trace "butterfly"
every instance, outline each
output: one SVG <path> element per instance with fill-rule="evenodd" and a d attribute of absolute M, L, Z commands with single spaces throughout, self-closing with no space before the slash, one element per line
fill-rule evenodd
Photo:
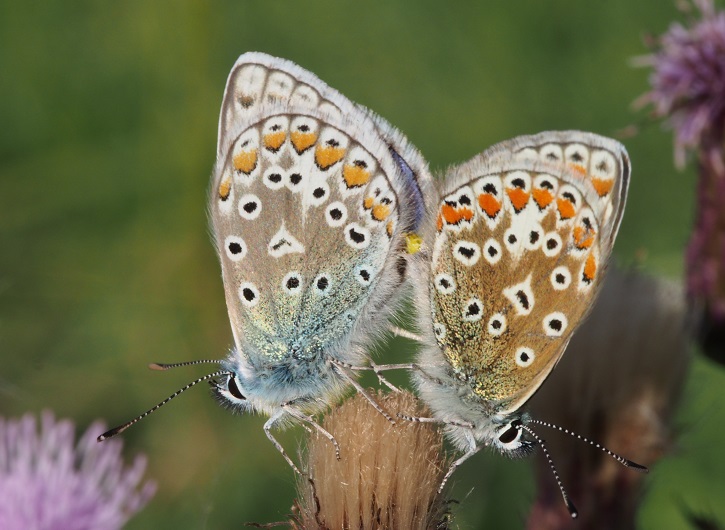
<path fill-rule="evenodd" d="M 297 469 L 270 430 L 293 419 L 316 428 L 337 444 L 311 417 L 339 397 L 351 385 L 367 397 L 354 372 L 368 362 L 368 345 L 383 330 L 406 277 L 407 259 L 405 234 L 417 230 L 424 218 L 431 179 L 422 157 L 400 132 L 379 117 L 334 90 L 310 72 L 289 61 L 253 51 L 239 56 L 226 82 L 218 129 L 217 160 L 213 172 L 208 202 L 214 244 L 219 254 L 225 297 L 235 345 L 224 360 L 151 365 L 158 369 L 207 362 L 220 363 L 220 370 L 192 382 L 142 416 L 101 436 L 101 440 L 118 433 L 196 383 L 210 379 L 215 396 L 222 404 L 240 412 L 259 412 L 270 416 L 263 429 L 293 469 Z M 385 412 L 370 398 L 377 410 Z"/>
<path fill-rule="evenodd" d="M 594 303 L 623 216 L 631 170 L 628 154 L 620 142 L 590 133 L 567 131 L 524 136 L 496 145 L 470 160 L 447 171 L 422 234 L 430 246 L 413 267 L 422 340 L 414 377 L 420 395 L 433 412 L 434 420 L 445 424 L 448 437 L 463 454 L 451 467 L 442 482 L 441 489 L 456 467 L 487 445 L 508 456 L 524 456 L 540 445 L 549 458 L 542 441 L 530 427 L 531 423 L 549 424 L 532 419 L 522 408 L 546 379 L 562 356 L 571 337 Z M 638 470 L 643 467 L 607 451 L 622 463 Z M 559 482 L 564 499 L 573 517 L 577 514 Z"/>

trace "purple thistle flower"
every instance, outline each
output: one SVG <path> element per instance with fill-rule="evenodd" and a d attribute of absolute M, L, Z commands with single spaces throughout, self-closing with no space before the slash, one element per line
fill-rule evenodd
<path fill-rule="evenodd" d="M 722 135 L 725 122 L 725 12 L 716 12 L 712 0 L 692 0 L 703 16 L 688 27 L 674 22 L 667 32 L 656 41 L 658 46 L 654 53 L 639 59 L 637 63 L 654 68 L 649 80 L 652 90 L 644 95 L 637 103 L 653 105 L 656 116 L 665 118 L 674 131 L 676 160 L 679 167 L 684 165 L 686 149 L 697 149 L 709 134 Z"/>
<path fill-rule="evenodd" d="M 696 151 L 698 157 L 700 178 L 698 185 L 695 223 L 686 254 L 688 300 L 698 316 L 698 339 L 705 353 L 716 361 L 725 364 L 725 12 L 716 10 L 712 0 L 693 0 L 701 15 L 700 19 L 692 22 L 688 27 L 675 23 L 657 40 L 658 48 L 640 62 L 654 68 L 650 78 L 652 88 L 639 102 L 653 104 L 655 116 L 662 118 L 673 128 L 675 137 L 675 160 L 681 168 L 684 164 L 686 150 Z"/>
<path fill-rule="evenodd" d="M 155 492 L 155 484 L 148 481 L 141 485 L 146 463 L 144 456 L 137 456 L 130 468 L 125 468 L 121 454 L 122 442 L 113 440 L 100 444 L 96 442 L 96 435 L 105 429 L 99 422 L 94 423 L 75 444 L 73 423 L 68 420 L 56 421 L 51 412 L 43 412 L 38 430 L 35 418 L 29 414 L 18 420 L 0 419 L 0 528 L 7 530 L 64 530 L 117 529 L 145 505 Z"/>

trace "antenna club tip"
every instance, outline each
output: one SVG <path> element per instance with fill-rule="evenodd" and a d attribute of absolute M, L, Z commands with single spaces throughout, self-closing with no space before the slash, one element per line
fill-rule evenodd
<path fill-rule="evenodd" d="M 567 500 L 566 505 L 572 519 L 577 519 L 579 515 L 577 509 L 573 503 L 568 499 Z"/>
<path fill-rule="evenodd" d="M 149 369 L 154 370 L 161 371 L 165 371 L 167 368 L 164 364 L 160 363 L 149 363 L 148 366 Z"/>
<path fill-rule="evenodd" d="M 634 470 L 644 474 L 648 474 L 649 472 L 649 468 L 631 461 L 629 461 L 627 467 L 634 469 Z"/>

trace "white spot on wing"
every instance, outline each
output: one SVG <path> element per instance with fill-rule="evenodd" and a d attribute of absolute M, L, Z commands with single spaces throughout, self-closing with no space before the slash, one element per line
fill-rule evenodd
<path fill-rule="evenodd" d="M 530 285 L 532 276 L 530 275 L 522 282 L 503 289 L 503 293 L 506 298 L 511 301 L 518 315 L 527 315 L 533 310 L 535 303 L 534 295 Z"/>
<path fill-rule="evenodd" d="M 286 254 L 295 253 L 304 253 L 305 251 L 304 246 L 282 225 L 276 234 L 271 239 L 268 246 L 268 253 L 273 257 L 278 258 Z"/>

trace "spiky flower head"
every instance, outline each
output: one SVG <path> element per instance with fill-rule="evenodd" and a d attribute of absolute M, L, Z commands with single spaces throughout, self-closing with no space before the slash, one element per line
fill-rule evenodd
<path fill-rule="evenodd" d="M 638 63 L 652 68 L 650 79 L 651 90 L 640 99 L 640 103 L 653 105 L 656 116 L 667 120 L 675 135 L 675 157 L 679 167 L 684 165 L 686 151 L 701 146 L 705 137 L 713 133 L 722 137 L 725 120 L 725 12 L 717 12 L 712 0 L 693 0 L 694 5 L 700 13 L 700 17 L 689 24 L 673 23 L 665 34 L 655 40 L 655 49 L 652 54 L 639 59 Z"/>
<path fill-rule="evenodd" d="M 70 420 L 56 420 L 51 412 L 43 412 L 39 427 L 34 416 L 28 414 L 18 420 L 0 418 L 0 528 L 7 530 L 111 530 L 121 528 L 129 518 L 141 509 L 153 495 L 156 486 L 151 482 L 142 483 L 146 461 L 144 457 L 138 455 L 130 467 L 125 467 L 121 454 L 122 442 L 113 439 L 102 444 L 96 443 L 96 436 L 105 429 L 101 423 L 94 423 L 75 444 L 74 425 Z"/>
<path fill-rule="evenodd" d="M 376 529 L 445 530 L 448 526 L 448 518 L 444 508 L 443 495 L 437 491 L 449 464 L 442 452 L 442 434 L 435 425 L 400 420 L 393 425 L 370 405 L 359 393 L 326 416 L 323 425 L 337 440 L 341 449 L 341 460 L 337 460 L 329 440 L 316 433 L 310 437 L 306 459 L 309 478 L 299 479 L 298 513 L 292 526 L 298 530 L 355 528 Z M 413 395 L 407 392 L 379 395 L 375 399 L 391 414 L 399 413 L 416 416 L 425 414 Z"/>

